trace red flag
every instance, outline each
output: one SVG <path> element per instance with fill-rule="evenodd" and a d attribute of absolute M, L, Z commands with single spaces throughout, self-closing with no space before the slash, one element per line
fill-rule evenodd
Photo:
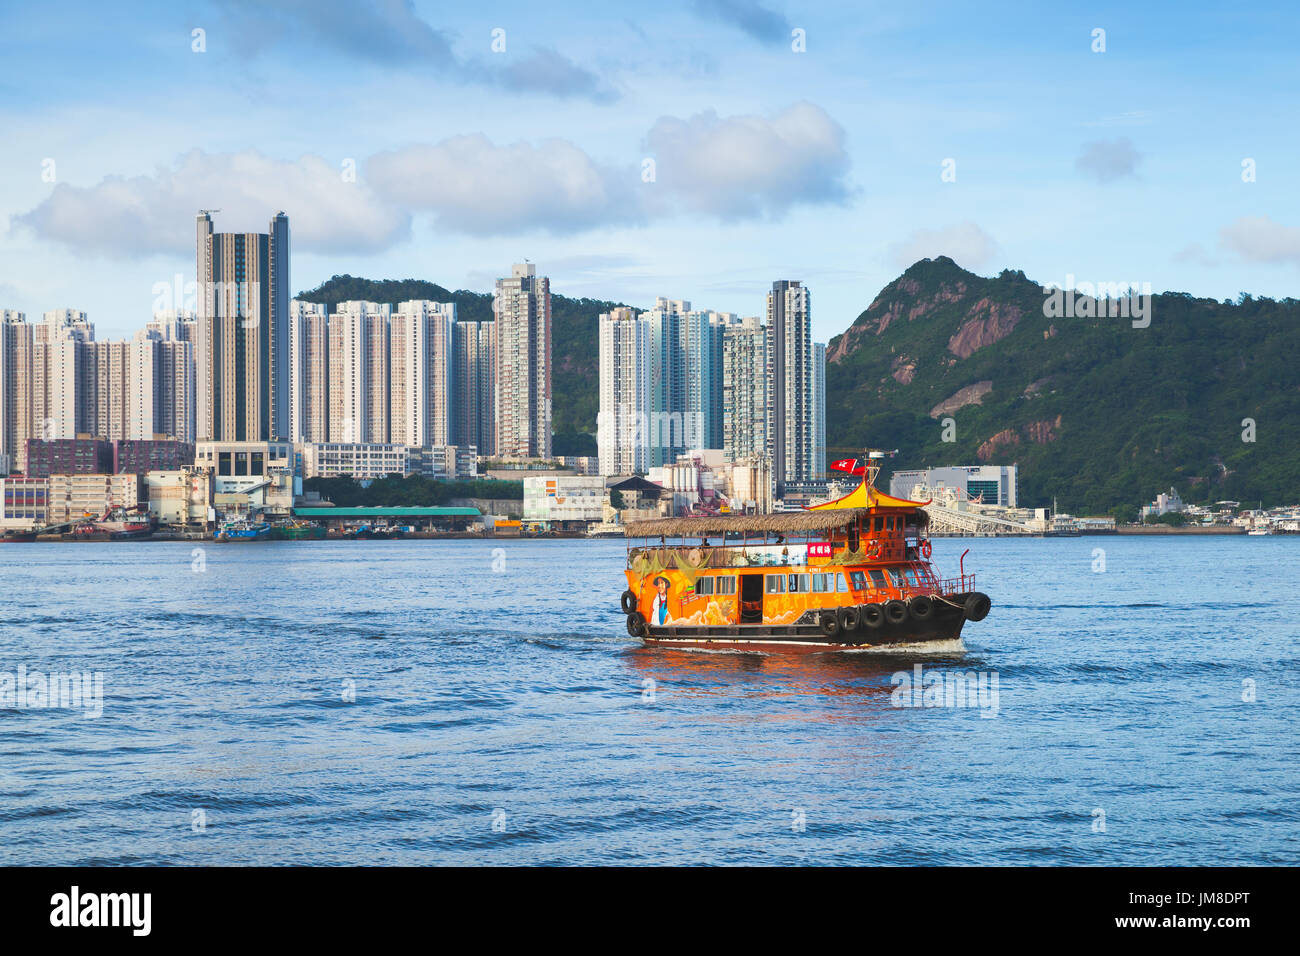
<path fill-rule="evenodd" d="M 836 470 L 855 475 L 861 475 L 865 473 L 865 466 L 859 464 L 859 459 L 842 459 L 831 463 L 830 468 Z"/>

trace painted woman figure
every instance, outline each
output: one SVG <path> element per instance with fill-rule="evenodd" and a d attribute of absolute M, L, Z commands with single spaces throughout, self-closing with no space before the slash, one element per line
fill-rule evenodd
<path fill-rule="evenodd" d="M 658 592 L 652 602 L 650 620 L 653 625 L 662 626 L 669 620 L 668 595 L 669 582 L 664 576 L 657 576 L 653 582 Z"/>

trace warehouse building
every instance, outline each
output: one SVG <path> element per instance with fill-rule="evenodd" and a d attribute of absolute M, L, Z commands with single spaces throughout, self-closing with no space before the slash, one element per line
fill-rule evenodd
<path fill-rule="evenodd" d="M 1013 508 L 1017 506 L 1017 466 L 982 465 L 978 466 L 952 466 L 940 468 L 894 472 L 890 480 L 890 495 L 916 501 L 914 492 L 929 498 L 928 492 L 943 489 L 955 489 L 967 499 L 985 504 Z"/>

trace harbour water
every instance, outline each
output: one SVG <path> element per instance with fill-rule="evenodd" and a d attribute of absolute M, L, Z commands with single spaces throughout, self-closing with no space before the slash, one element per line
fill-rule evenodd
<path fill-rule="evenodd" d="M 935 564 L 953 574 L 962 549 L 994 606 L 985 622 L 967 626 L 964 647 L 791 657 L 649 649 L 627 636 L 618 606 L 625 549 L 621 541 L 324 541 L 201 545 L 147 542 L 0 547 L 0 675 L 90 672 L 102 675 L 102 710 L 0 702 L 0 864 L 1300 864 L 1300 678 L 1296 615 L 1298 538 L 1087 538 L 935 541 Z M 899 691 L 916 676 L 983 679 L 986 693 L 961 706 Z"/>

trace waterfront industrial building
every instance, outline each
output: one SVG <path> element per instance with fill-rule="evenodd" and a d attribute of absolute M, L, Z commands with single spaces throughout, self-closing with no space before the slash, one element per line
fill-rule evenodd
<path fill-rule="evenodd" d="M 955 466 L 894 472 L 890 480 L 890 494 L 895 497 L 917 501 L 917 495 L 924 497 L 933 491 L 954 490 L 963 499 L 984 504 L 1012 508 L 1017 507 L 1017 466 L 982 465 L 978 466 Z"/>

